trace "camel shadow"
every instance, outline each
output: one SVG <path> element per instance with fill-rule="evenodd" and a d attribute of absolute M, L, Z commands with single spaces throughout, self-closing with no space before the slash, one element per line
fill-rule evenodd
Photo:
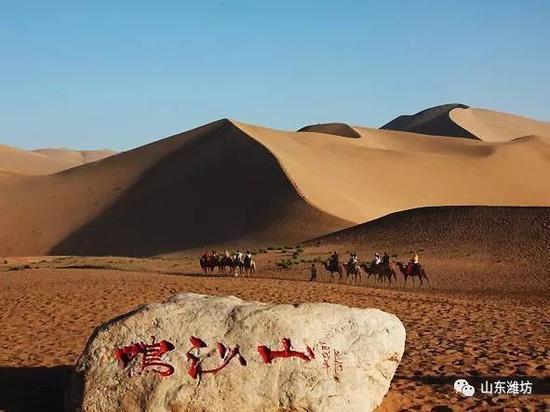
<path fill-rule="evenodd" d="M 23 412 L 32 411 L 55 412 L 63 410 L 63 400 L 64 392 L 68 382 L 72 367 L 70 366 L 46 367 L 6 367 L 0 366 L 0 411 L 11 412 Z"/>

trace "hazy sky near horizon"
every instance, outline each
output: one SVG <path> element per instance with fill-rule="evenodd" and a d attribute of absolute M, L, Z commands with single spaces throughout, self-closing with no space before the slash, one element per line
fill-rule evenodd
<path fill-rule="evenodd" d="M 296 129 L 306 124 L 337 121 L 376 128 L 402 113 L 412 113 L 434 105 L 456 102 L 508 112 L 550 121 L 550 1 L 443 0 L 387 1 L 207 1 L 16 1 L 0 0 L 0 143 L 29 149 L 49 147 L 129 149 L 225 117 L 275 128 Z"/>

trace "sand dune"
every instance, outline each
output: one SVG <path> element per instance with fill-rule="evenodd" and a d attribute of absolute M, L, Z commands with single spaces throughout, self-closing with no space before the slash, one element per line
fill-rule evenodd
<path fill-rule="evenodd" d="M 229 121 L 222 120 L 164 140 L 90 164 L 50 176 L 28 177 L 16 184 L 5 183 L 2 189 L 10 195 L 0 198 L 0 248 L 3 255 L 40 254 L 109 254 L 128 255 L 155 254 L 225 242 L 281 242 L 301 239 L 307 234 L 314 236 L 352 224 L 321 212 L 307 203 L 299 196 L 273 156 L 262 146 Z"/>
<path fill-rule="evenodd" d="M 550 177 L 550 144 L 544 139 L 532 137 L 513 142 L 492 144 L 464 139 L 422 136 L 410 133 L 379 131 L 373 129 L 355 128 L 362 132 L 363 139 L 338 139 L 326 134 L 282 132 L 238 123 L 241 128 L 268 148 L 276 157 L 304 198 L 310 203 L 330 214 L 349 221 L 360 223 L 400 210 L 425 206 L 448 205 L 504 205 L 527 206 L 550 205 L 550 193 L 541 183 L 541 179 Z"/>
<path fill-rule="evenodd" d="M 361 137 L 359 133 L 350 126 L 344 123 L 328 123 L 324 124 L 320 124 L 312 125 L 305 126 L 299 129 L 298 132 L 313 132 L 329 134 L 345 137 L 357 138 Z"/>
<path fill-rule="evenodd" d="M 550 258 L 550 207 L 473 207 L 431 207 L 403 211 L 313 240 L 309 244 L 322 243 L 341 250 L 360 250 L 364 259 L 370 260 L 375 251 L 381 252 L 386 251 L 397 260 L 408 261 L 413 250 L 418 252 L 430 273 L 436 277 L 438 291 L 448 287 L 454 290 L 487 290 L 530 293 L 537 294 L 550 288 Z M 457 278 L 464 277 L 467 272 L 469 285 L 461 285 Z M 533 282 L 530 286 L 537 289 L 529 290 L 528 279 Z"/>
<path fill-rule="evenodd" d="M 478 138 L 477 136 L 454 121 L 450 118 L 450 112 L 458 108 L 469 109 L 466 105 L 453 103 L 438 106 L 426 109 L 412 115 L 401 115 L 380 128 L 385 129 L 399 131 L 405 131 L 423 134 L 467 138 L 474 139 Z"/>
<path fill-rule="evenodd" d="M 5 195 L 0 198 L 0 255 L 77 254 L 151 255 L 211 245 L 239 244 L 250 245 L 300 241 L 378 218 L 397 211 L 428 206 L 474 205 L 511 206 L 550 206 L 550 192 L 544 183 L 550 176 L 550 138 L 529 136 L 507 142 L 490 142 L 354 127 L 360 138 L 341 138 L 328 133 L 279 131 L 227 120 L 220 121 L 123 153 L 50 176 L 14 176 L 4 174 L 0 181 L 0 188 Z"/>
<path fill-rule="evenodd" d="M 511 114 L 484 109 L 473 108 L 460 104 L 448 104 L 427 109 L 412 115 L 406 115 L 400 116 L 380 128 L 398 131 L 405 131 L 423 134 L 476 139 L 488 142 L 499 142 L 510 141 L 517 138 L 530 135 L 536 135 L 550 138 L 550 123 Z"/>
<path fill-rule="evenodd" d="M 499 259 L 540 262 L 550 266 L 550 259 L 540 259 L 550 254 L 550 207 L 512 207 L 452 206 L 450 207 L 427 207 L 397 212 L 375 220 L 324 236 L 319 239 L 325 242 L 370 243 L 391 248 L 400 245 L 423 248 L 429 244 L 431 250 L 448 255 L 451 250 L 466 254 L 490 254 Z"/>
<path fill-rule="evenodd" d="M 38 175 L 55 173 L 73 166 L 72 163 L 64 159 L 54 158 L 41 153 L 31 152 L 3 145 L 0 145 L 0 171 L 28 175 Z"/>
<path fill-rule="evenodd" d="M 92 151 L 74 151 L 66 149 L 41 149 L 33 151 L 27 151 L 0 144 L 0 172 L 6 172 L 27 175 L 42 175 L 51 174 L 87 163 L 99 160 L 116 153 L 108 150 Z"/>

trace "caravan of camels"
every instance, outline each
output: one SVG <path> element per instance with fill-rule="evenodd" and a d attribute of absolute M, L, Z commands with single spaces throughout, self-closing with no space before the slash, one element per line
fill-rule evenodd
<path fill-rule="evenodd" d="M 355 283 L 362 280 L 362 273 L 365 272 L 367 281 L 372 277 L 379 282 L 392 284 L 392 279 L 396 284 L 398 270 L 403 276 L 405 286 L 407 282 L 410 277 L 414 286 L 416 277 L 422 286 L 424 281 L 429 282 L 428 276 L 418 260 L 418 256 L 415 252 L 410 261 L 406 264 L 391 261 L 386 252 L 381 258 L 376 252 L 375 257 L 372 261 L 360 262 L 356 253 L 351 253 L 349 261 L 341 263 L 338 254 L 335 250 L 327 260 L 321 261 L 321 265 L 329 274 L 331 283 L 336 280 L 335 274 L 338 274 L 338 281 L 342 283 L 345 274 L 345 283 Z M 219 273 L 228 273 L 234 276 L 256 274 L 256 264 L 250 251 L 243 253 L 238 250 L 231 254 L 227 249 L 223 255 L 218 255 L 216 251 L 204 252 L 200 258 L 200 266 L 205 275 L 209 272 L 213 273 L 217 267 Z M 315 263 L 311 263 L 311 281 L 315 281 L 317 269 Z"/>

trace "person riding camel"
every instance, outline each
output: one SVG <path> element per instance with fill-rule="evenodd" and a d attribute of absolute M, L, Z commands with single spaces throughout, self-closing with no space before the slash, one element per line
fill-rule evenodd
<path fill-rule="evenodd" d="M 390 258 L 386 251 L 384 254 L 382 258 L 382 264 L 387 267 L 389 267 L 390 262 Z"/>
<path fill-rule="evenodd" d="M 339 263 L 339 257 L 337 252 L 335 251 L 334 251 L 329 260 L 329 266 L 334 267 L 338 267 Z"/>
<path fill-rule="evenodd" d="M 237 250 L 235 254 L 235 258 L 238 262 L 242 262 L 243 260 L 243 256 L 242 252 L 239 251 L 241 250 Z"/>
<path fill-rule="evenodd" d="M 413 269 L 419 265 L 419 257 L 416 251 L 414 251 L 412 256 L 410 260 L 408 266 L 407 264 L 407 269 L 408 273 L 412 273 Z"/>
<path fill-rule="evenodd" d="M 245 257 L 244 260 L 245 265 L 250 265 L 250 264 L 252 260 L 252 253 L 250 251 L 246 251 Z"/>

